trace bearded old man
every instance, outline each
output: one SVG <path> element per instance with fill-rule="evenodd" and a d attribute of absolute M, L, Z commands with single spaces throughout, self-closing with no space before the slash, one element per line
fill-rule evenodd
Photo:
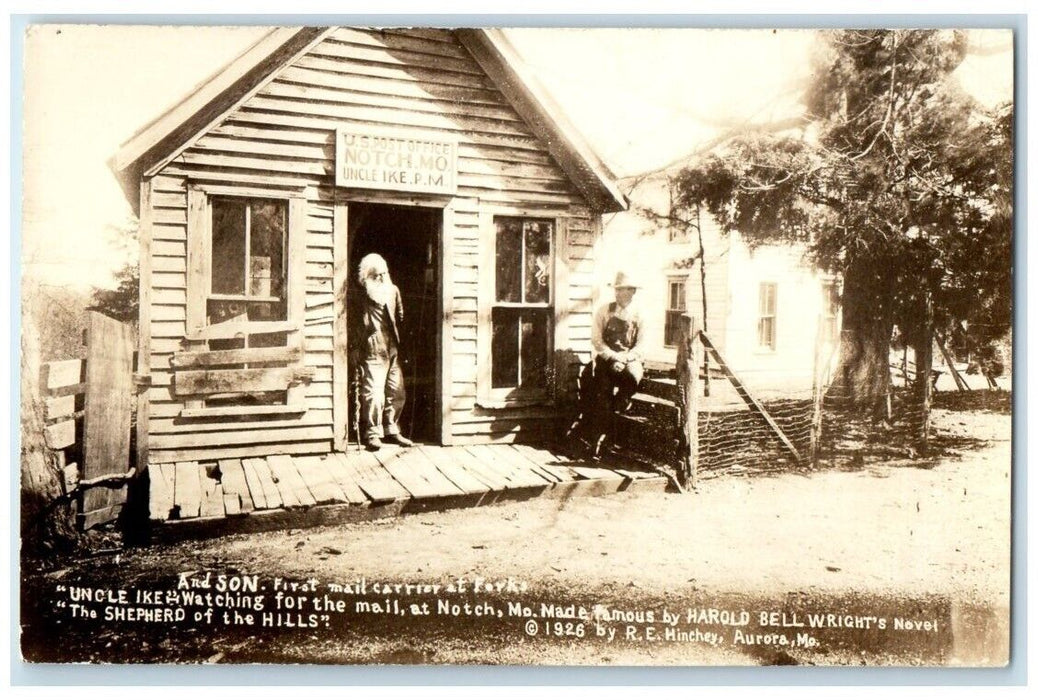
<path fill-rule="evenodd" d="M 354 302 L 350 311 L 351 325 L 348 338 L 352 363 L 358 369 L 362 432 L 366 449 L 376 451 L 381 448 L 383 440 L 405 446 L 413 445 L 412 441 L 402 435 L 398 423 L 406 398 L 399 356 L 403 311 L 400 292 L 390 278 L 387 263 L 380 255 L 372 253 L 363 257 L 358 266 L 358 279 L 364 294 L 353 294 Z"/>

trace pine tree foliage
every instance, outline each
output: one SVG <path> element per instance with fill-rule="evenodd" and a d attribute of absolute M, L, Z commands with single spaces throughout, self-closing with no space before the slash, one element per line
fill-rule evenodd
<path fill-rule="evenodd" d="M 842 376 L 857 401 L 873 406 L 889 392 L 888 351 L 895 324 L 907 342 L 918 347 L 932 339 L 926 308 L 933 308 L 933 328 L 949 333 L 966 331 L 978 347 L 1004 336 L 1011 327 L 1011 270 L 1013 171 L 1013 109 L 1007 104 L 988 111 L 962 90 L 952 73 L 967 55 L 967 36 L 965 32 L 930 30 L 845 30 L 828 33 L 817 56 L 813 79 L 804 95 L 805 119 L 799 132 L 740 134 L 678 174 L 675 184 L 679 206 L 706 208 L 726 231 L 739 231 L 750 245 L 785 241 L 805 244 L 817 266 L 841 275 L 844 332 L 840 366 Z"/>

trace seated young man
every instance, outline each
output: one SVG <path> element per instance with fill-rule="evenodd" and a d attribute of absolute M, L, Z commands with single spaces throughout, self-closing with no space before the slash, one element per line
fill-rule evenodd
<path fill-rule="evenodd" d="M 610 411 L 621 412 L 626 411 L 641 382 L 644 372 L 642 362 L 646 337 L 641 312 L 634 300 L 639 286 L 627 272 L 617 272 L 614 284 L 615 301 L 605 304 L 597 310 L 593 320 L 591 341 L 595 355 L 590 392 L 591 405 L 596 439 L 595 448 L 596 452 L 608 428 Z"/>

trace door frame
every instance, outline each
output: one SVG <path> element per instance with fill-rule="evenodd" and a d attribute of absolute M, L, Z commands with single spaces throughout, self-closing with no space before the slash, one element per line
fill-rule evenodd
<path fill-rule="evenodd" d="M 333 395 L 332 399 L 333 449 L 342 453 L 348 446 L 348 430 L 352 406 L 349 394 L 348 343 L 348 326 L 346 297 L 353 263 L 349 256 L 348 222 L 350 205 L 378 204 L 410 209 L 439 209 L 440 219 L 436 247 L 439 260 L 437 312 L 441 320 L 436 329 L 436 343 L 439 360 L 434 366 L 436 394 L 434 398 L 438 405 L 431 433 L 440 435 L 440 443 L 447 446 L 451 441 L 450 400 L 451 394 L 451 316 L 452 304 L 449 275 L 450 240 L 453 229 L 453 199 L 445 197 L 426 197 L 418 195 L 391 196 L 353 191 L 336 192 L 333 207 L 333 289 L 334 305 L 333 334 Z"/>

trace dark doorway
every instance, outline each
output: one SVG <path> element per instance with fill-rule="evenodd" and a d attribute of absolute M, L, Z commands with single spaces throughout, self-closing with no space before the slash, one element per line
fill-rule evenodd
<path fill-rule="evenodd" d="M 439 442 L 439 390 L 437 379 L 440 316 L 439 241 L 443 213 L 438 209 L 371 204 L 349 203 L 348 208 L 348 237 L 351 293 L 364 294 L 357 282 L 357 265 L 364 255 L 374 252 L 386 259 L 392 280 L 401 291 L 404 314 L 400 353 L 407 399 L 403 413 L 399 420 L 403 434 L 416 441 Z M 352 434 L 355 412 L 351 407 L 350 429 Z M 350 378 L 355 377 L 354 368 L 350 366 Z M 351 405 L 355 395 L 350 396 Z"/>

